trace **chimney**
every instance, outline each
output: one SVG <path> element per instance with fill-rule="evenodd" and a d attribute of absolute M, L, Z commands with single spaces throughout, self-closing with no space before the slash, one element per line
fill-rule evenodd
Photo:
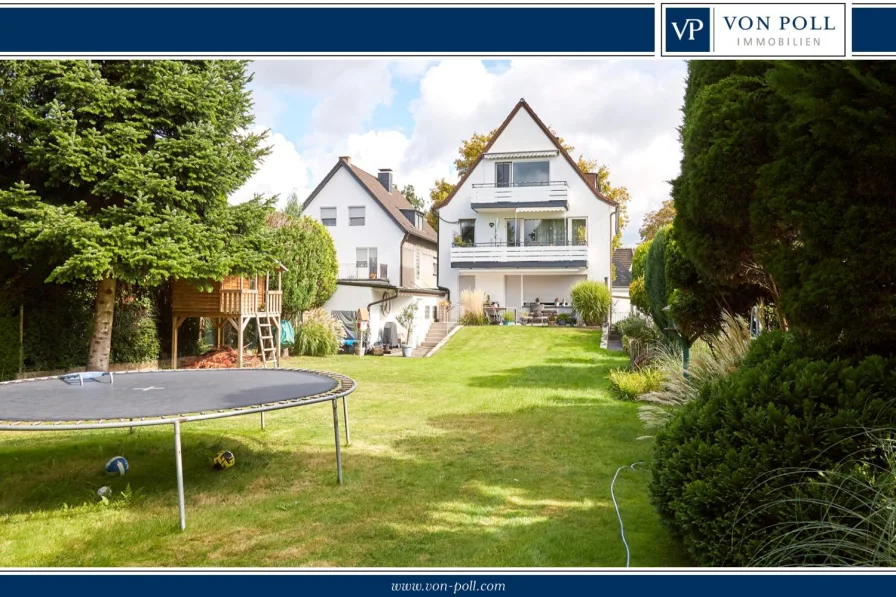
<path fill-rule="evenodd" d="M 351 164 L 351 157 L 349 156 L 339 156 L 339 159 L 347 164 Z"/>
<path fill-rule="evenodd" d="M 377 177 L 379 181 L 386 190 L 390 193 L 392 192 L 393 182 L 393 174 L 391 169 L 385 168 L 380 168 Z"/>

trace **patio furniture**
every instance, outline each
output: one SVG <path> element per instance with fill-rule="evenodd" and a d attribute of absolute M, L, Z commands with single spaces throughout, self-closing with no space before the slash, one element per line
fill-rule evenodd
<path fill-rule="evenodd" d="M 506 310 L 506 307 L 501 307 L 489 306 L 483 308 L 488 317 L 491 324 L 500 325 L 503 320 L 503 315 Z"/>

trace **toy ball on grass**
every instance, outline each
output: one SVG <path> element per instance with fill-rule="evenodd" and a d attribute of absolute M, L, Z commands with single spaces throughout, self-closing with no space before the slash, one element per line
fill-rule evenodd
<path fill-rule="evenodd" d="M 235 463 L 235 458 L 231 451 L 224 450 L 219 452 L 213 459 L 213 465 L 216 470 L 224 470 L 233 467 Z"/>
<path fill-rule="evenodd" d="M 113 492 L 112 488 L 108 486 L 103 486 L 97 490 L 96 494 L 98 499 L 106 498 L 110 498 L 112 496 Z"/>
<path fill-rule="evenodd" d="M 105 466 L 106 473 L 112 475 L 124 475 L 128 470 L 128 462 L 123 456 L 116 456 L 108 461 Z"/>

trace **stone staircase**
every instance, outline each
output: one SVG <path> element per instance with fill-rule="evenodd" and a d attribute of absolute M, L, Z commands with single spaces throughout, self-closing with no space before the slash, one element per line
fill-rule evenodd
<path fill-rule="evenodd" d="M 456 325 L 455 323 L 443 322 L 433 322 L 424 340 L 420 345 L 415 348 L 412 354 L 413 357 L 423 357 L 427 354 L 447 336 Z"/>

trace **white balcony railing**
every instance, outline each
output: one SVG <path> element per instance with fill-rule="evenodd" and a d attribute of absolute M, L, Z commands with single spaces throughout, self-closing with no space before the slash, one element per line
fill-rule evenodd
<path fill-rule="evenodd" d="M 579 265 L 587 262 L 588 247 L 583 245 L 566 245 L 550 246 L 546 245 L 532 246 L 490 246 L 453 246 L 450 253 L 451 263 L 468 263 L 475 267 L 476 263 L 506 263 L 510 266 L 521 263 L 537 263 L 552 264 L 568 262 L 570 267 Z"/>
<path fill-rule="evenodd" d="M 388 280 L 388 269 L 387 264 L 373 264 L 343 263 L 339 264 L 338 279 L 343 280 L 367 280 L 371 279 Z"/>
<path fill-rule="evenodd" d="M 481 203 L 517 202 L 519 203 L 549 201 L 559 201 L 566 200 L 568 196 L 568 186 L 566 181 L 553 181 L 537 184 L 525 184 L 509 186 L 497 186 L 493 184 L 473 184 L 473 203 Z"/>

